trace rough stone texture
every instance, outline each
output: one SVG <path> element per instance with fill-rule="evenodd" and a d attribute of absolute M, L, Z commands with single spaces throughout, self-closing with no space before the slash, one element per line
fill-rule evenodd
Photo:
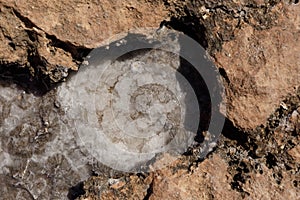
<path fill-rule="evenodd" d="M 199 0 L 194 2 L 184 1 L 138 1 L 134 0 L 122 1 L 95 1 L 91 2 L 83 1 L 54 1 L 50 2 L 38 1 L 11 1 L 7 0 L 1 2 L 1 28 L 0 37 L 2 41 L 0 47 L 1 56 L 0 61 L 2 68 L 17 66 L 29 69 L 26 73 L 31 75 L 30 80 L 37 79 L 38 84 L 45 90 L 49 90 L 49 85 L 65 79 L 70 70 L 76 70 L 83 58 L 91 49 L 99 46 L 105 40 L 119 33 L 138 27 L 158 27 L 161 22 L 165 20 L 170 27 L 183 31 L 197 40 L 210 51 L 218 64 L 226 82 L 228 118 L 237 126 L 244 129 L 252 129 L 265 123 L 268 116 L 275 110 L 275 106 L 289 93 L 295 93 L 295 87 L 300 84 L 299 72 L 299 47 L 298 43 L 300 22 L 299 10 L 300 6 L 284 1 L 230 1 L 226 2 L 218 1 L 205 1 Z"/>
<path fill-rule="evenodd" d="M 228 105 L 227 103 L 228 113 L 228 118 L 232 120 L 236 126 L 244 128 L 253 129 L 260 124 L 264 124 L 269 115 L 284 98 L 288 94 L 294 94 L 297 88 L 300 84 L 300 55 L 295 52 L 300 52 L 299 40 L 300 36 L 300 6 L 286 6 L 279 3 L 276 7 L 272 8 L 273 12 L 277 12 L 279 16 L 276 20 L 276 25 L 267 30 L 255 30 L 254 26 L 246 25 L 242 26 L 242 28 L 235 31 L 235 39 L 224 44 L 221 52 L 215 53 L 216 61 L 220 67 L 224 69 L 226 73 Z"/>
<path fill-rule="evenodd" d="M 265 166 L 261 166 L 264 173 L 263 175 L 259 173 L 250 173 L 249 176 L 250 180 L 245 183 L 245 191 L 251 195 L 244 199 L 272 199 L 276 200 L 289 199 L 295 199 L 295 200 L 299 199 L 300 190 L 293 185 L 293 178 L 289 175 L 287 173 L 283 172 L 282 177 L 282 183 L 279 185 L 273 182 L 272 178 L 273 176 L 273 171 L 269 169 Z M 273 191 L 271 192 L 265 192 L 267 191 Z"/>
<path fill-rule="evenodd" d="M 195 165 L 188 171 L 188 162 L 184 159 L 177 160 L 173 164 L 146 177 L 136 176 L 130 176 L 127 181 L 123 178 L 116 179 L 116 183 L 107 187 L 102 192 L 101 198 L 95 194 L 95 185 L 100 181 L 96 179 L 92 179 L 87 182 L 85 187 L 87 194 L 81 197 L 80 200 L 87 199 L 152 199 L 150 200 L 159 199 L 210 199 L 214 198 L 219 199 L 239 198 L 241 196 L 237 191 L 231 190 L 230 182 L 232 181 L 230 176 L 226 170 L 228 166 L 224 160 L 217 155 L 215 155 L 199 164 L 199 166 Z M 115 185 L 119 186 L 117 189 Z"/>
<path fill-rule="evenodd" d="M 91 155 L 104 164 L 116 170 L 129 172 L 148 171 L 148 163 L 155 158 L 158 153 L 167 152 L 179 155 L 185 152 L 193 142 L 199 123 L 200 110 L 196 95 L 190 84 L 178 71 L 180 67 L 180 57 L 176 54 L 158 50 L 140 50 L 123 54 L 111 58 L 116 48 L 120 51 L 139 41 L 150 44 L 145 37 L 136 35 L 133 42 L 130 37 L 122 38 L 108 47 L 94 50 L 86 61 L 89 65 L 82 66 L 79 72 L 58 88 L 58 99 L 69 120 L 74 122 L 78 136 Z M 179 45 L 174 33 L 162 33 L 152 38 L 162 37 L 167 38 L 160 43 L 158 40 L 153 48 L 170 45 L 169 49 L 179 53 Z M 167 40 L 169 34 L 173 36 L 173 40 Z M 186 121 L 192 122 L 185 126 Z M 94 54 L 101 50 L 105 52 Z M 202 98 L 206 97 L 202 93 Z"/>
<path fill-rule="evenodd" d="M 93 48 L 97 47 L 105 40 L 119 33 L 138 27 L 158 27 L 162 20 L 167 18 L 167 14 L 161 2 L 157 1 L 139 1 L 135 0 L 121 1 L 73 1 L 26 1 L 14 1 L 9 0 L 0 2 L 1 12 L 1 16 L 0 37 L 1 41 L 0 50 L 1 53 L 0 60 L 1 67 L 8 66 L 27 67 L 33 78 L 38 78 L 40 82 L 44 80 L 46 87 L 41 89 L 49 90 L 48 85 L 64 80 L 67 76 L 70 70 L 76 70 L 85 55 Z"/>
<path fill-rule="evenodd" d="M 85 194 L 81 196 L 80 200 L 119 199 L 221 199 L 299 199 L 300 193 L 299 154 L 297 151 L 300 141 L 298 128 L 300 122 L 294 120 L 300 118 L 298 113 L 300 102 L 300 89 L 297 94 L 289 97 L 284 100 L 285 105 L 290 109 L 279 107 L 269 120 L 267 127 L 249 133 L 247 138 L 241 137 L 241 133 L 237 130 L 227 125 L 227 129 L 220 141 L 217 149 L 206 159 L 202 162 L 197 161 L 189 154 L 180 158 L 165 168 L 149 174 L 143 174 L 114 177 L 112 185 L 108 179 L 104 180 L 100 177 L 92 177 L 84 183 Z"/>
<path fill-rule="evenodd" d="M 218 65 L 225 82 L 228 101 L 227 108 L 227 117 L 238 127 L 245 129 L 252 129 L 265 123 L 268 117 L 275 109 L 277 104 L 281 102 L 286 95 L 295 93 L 296 87 L 300 85 L 300 62 L 299 49 L 300 5 L 283 1 L 203 1 L 199 0 L 194 2 L 184 1 L 169 1 L 169 8 L 172 12 L 171 20 L 168 24 L 173 28 L 181 30 L 190 35 L 208 49 Z"/>
<path fill-rule="evenodd" d="M 226 170 L 228 166 L 227 166 L 226 162 L 217 155 L 210 158 L 199 164 L 199 166 L 193 166 L 190 171 L 181 169 L 174 174 L 171 169 L 166 169 L 159 172 L 154 176 L 152 190 L 153 193 L 149 199 L 153 200 L 156 199 L 213 199 L 211 198 L 220 199 L 236 199 L 240 197 L 238 192 L 231 190 L 230 183 L 232 181 L 231 178 Z"/>
<path fill-rule="evenodd" d="M 111 1 L 106 0 L 102 1 L 92 1 L 92 2 L 84 0 L 76 1 L 31 1 L 22 0 L 16 1 L 11 1 L 7 0 L 5 4 L 11 7 L 23 17 L 28 19 L 39 29 L 49 35 L 55 36 L 57 39 L 65 42 L 69 42 L 75 45 L 90 48 L 94 48 L 99 46 L 99 43 L 116 34 L 137 27 L 157 27 L 162 20 L 165 19 L 167 13 L 160 1 L 141 1 L 133 0 L 119 1 L 115 0 Z"/>
<path fill-rule="evenodd" d="M 81 181 L 87 179 L 89 176 L 91 166 L 88 166 L 91 160 L 84 152 L 79 149 L 76 143 L 71 126 L 66 126 L 69 122 L 66 118 L 63 110 L 61 110 L 54 91 L 52 91 L 42 97 L 27 93 L 20 89 L 16 85 L 4 84 L 0 83 L 0 151 L 0 180 L 1 184 L 0 193 L 1 198 L 6 199 L 66 199 L 70 188 L 74 186 Z"/>
<path fill-rule="evenodd" d="M 24 89 L 29 90 L 31 84 L 37 84 L 37 88 L 47 92 L 51 84 L 64 80 L 70 72 L 76 70 L 91 48 L 97 47 L 106 38 L 135 27 L 158 27 L 162 21 L 167 26 L 184 32 L 200 42 L 209 52 L 219 66 L 226 85 L 228 118 L 219 145 L 209 158 L 201 162 L 197 159 L 192 150 L 168 168 L 151 174 L 118 174 L 93 171 L 98 163 L 89 166 L 94 174 L 83 185 L 75 183 L 78 179 L 78 174 L 69 169 L 65 156 L 59 156 L 49 160 L 54 162 L 53 167 L 34 162 L 26 163 L 26 159 L 34 152 L 39 154 L 45 151 L 43 142 L 54 138 L 44 138 L 47 126 L 39 114 L 46 110 L 53 111 L 38 98 L 23 93 L 14 86 L 4 86 L 13 88 L 14 101 L 9 100 L 1 87 L 1 115 L 0 119 L 3 147 L 0 152 L 1 166 L 12 160 L 17 164 L 10 168 L 0 167 L 3 173 L 0 177 L 1 188 L 0 193 L 4 199 L 44 197 L 42 193 L 45 179 L 49 184 L 46 190 L 59 198 L 59 193 L 66 194 L 69 187 L 71 200 L 81 195 L 81 199 L 159 199 L 164 197 L 172 199 L 213 199 L 240 198 L 251 199 L 299 199 L 300 193 L 299 157 L 300 125 L 299 120 L 300 106 L 299 73 L 300 3 L 295 0 L 264 0 L 238 1 L 204 0 L 190 1 L 186 0 L 142 1 L 79 1 L 23 1 L 1 0 L 0 5 L 0 79 L 5 81 L 14 80 Z M 27 113 L 28 101 L 22 101 L 23 96 L 35 99 L 33 107 L 29 101 L 31 108 L 39 107 L 35 113 L 17 124 L 13 131 L 2 131 L 10 112 L 9 108 L 12 103 L 15 110 L 23 109 L 22 113 Z M 69 180 L 60 188 L 55 188 L 61 180 Z M 7 159 L 7 152 L 21 158 Z M 44 96 L 45 101 L 52 98 Z M 14 144 L 18 144 L 18 148 L 14 148 Z M 17 138 L 21 140 L 8 140 Z M 36 173 L 36 178 L 31 177 Z"/>

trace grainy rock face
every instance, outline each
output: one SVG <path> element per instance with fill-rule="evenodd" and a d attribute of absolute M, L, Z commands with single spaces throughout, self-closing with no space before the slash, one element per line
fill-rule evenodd
<path fill-rule="evenodd" d="M 0 198 L 9 199 L 68 199 L 172 199 L 297 199 L 300 195 L 300 74 L 300 2 L 295 0 L 252 0 L 248 1 L 196 0 L 148 0 L 102 1 L 68 0 L 64 1 L 2 0 L 0 4 L 0 171 Z M 77 71 L 85 56 L 94 48 L 104 45 L 103 40 L 114 41 L 115 34 L 139 27 L 158 27 L 162 24 L 167 27 L 181 31 L 198 41 L 209 53 L 218 67 L 225 85 L 227 102 L 227 119 L 222 136 L 215 151 L 203 161 L 198 160 L 199 147 L 195 146 L 184 155 L 165 168 L 155 172 L 136 174 L 125 174 L 112 171 L 93 159 L 90 154 L 78 146 L 68 117 L 62 108 L 53 89 L 60 82 L 66 80 L 72 71 Z M 162 159 L 171 159 L 166 155 L 162 155 Z"/>
<path fill-rule="evenodd" d="M 299 6 L 292 3 L 272 1 L 265 3 L 260 1 L 246 2 L 239 2 L 197 1 L 193 3 L 186 1 L 141 1 L 106 1 L 102 2 L 70 1 L 61 2 L 55 1 L 50 3 L 35 1 L 2 1 L 1 6 L 1 39 L 1 57 L 2 69 L 6 66 L 17 67 L 25 67 L 29 69 L 27 73 L 32 75 L 37 81 L 47 91 L 49 84 L 64 80 L 68 75 L 69 70 L 76 70 L 82 59 L 91 49 L 99 46 L 105 40 L 117 34 L 136 27 L 158 27 L 163 20 L 168 21 L 168 10 L 171 17 L 169 25 L 176 28 L 188 33 L 199 41 L 211 51 L 224 75 L 227 84 L 228 112 L 228 117 L 237 126 L 244 129 L 252 129 L 265 123 L 269 115 L 275 110 L 275 106 L 283 99 L 286 94 L 295 92 L 295 87 L 299 85 L 299 77 L 298 72 L 300 59 L 298 54 L 299 48 L 298 42 L 300 21 Z M 190 20 L 195 26 L 190 26 L 184 22 Z"/>
<path fill-rule="evenodd" d="M 294 94 L 300 84 L 300 55 L 295 52 L 300 52 L 299 40 L 300 36 L 300 6 L 287 6 L 279 4 L 271 10 L 279 16 L 275 20 L 273 27 L 266 30 L 256 30 L 253 26 L 245 25 L 240 29 L 234 31 L 235 39 L 224 44 L 221 52 L 216 53 L 216 61 L 225 72 L 227 84 L 228 110 L 228 118 L 232 120 L 236 126 L 244 128 L 253 129 L 257 126 L 264 123 L 271 113 L 287 94 Z"/>
<path fill-rule="evenodd" d="M 65 2 L 57 1 L 48 2 L 40 1 L 8 1 L 0 1 L 1 11 L 1 30 L 0 37 L 2 42 L 0 48 L 1 55 L 0 60 L 0 64 L 5 66 L 26 67 L 34 78 L 43 79 L 38 81 L 44 81 L 46 85 L 60 81 L 67 77 L 70 70 L 76 70 L 83 58 L 93 48 L 99 47 L 102 42 L 115 35 L 136 27 L 159 27 L 160 22 L 167 18 L 167 14 L 162 3 L 158 1 L 153 2 L 132 0 L 126 1 L 63 1 Z M 46 86 L 45 90 L 49 89 Z"/>
<path fill-rule="evenodd" d="M 280 1 L 203 1 L 199 0 L 192 3 L 188 1 L 169 1 L 171 10 L 173 10 L 173 18 L 171 18 L 170 26 L 180 29 L 180 26 L 184 26 L 183 31 L 200 41 L 202 45 L 207 47 L 223 74 L 226 85 L 228 102 L 227 107 L 227 117 L 238 127 L 244 129 L 252 129 L 265 123 L 269 115 L 274 112 L 276 107 L 283 99 L 285 95 L 295 93 L 296 87 L 300 85 L 300 77 L 299 73 L 300 68 L 299 45 L 300 6 L 290 2 Z M 186 21 L 191 21 L 194 25 L 187 29 L 188 26 Z M 189 8 L 189 10 L 183 9 L 185 7 Z"/>
<path fill-rule="evenodd" d="M 270 199 L 298 199 L 300 192 L 299 184 L 300 180 L 299 169 L 299 154 L 298 150 L 299 144 L 299 116 L 300 90 L 296 95 L 285 98 L 284 103 L 290 109 L 278 108 L 269 120 L 266 128 L 262 128 L 253 132 L 249 132 L 247 138 L 240 137 L 241 132 L 231 128 L 225 131 L 216 150 L 207 159 L 202 162 L 195 161 L 194 156 L 184 156 L 174 162 L 167 167 L 158 171 L 149 174 L 145 174 L 122 176 L 115 175 L 112 179 L 105 179 L 101 176 L 97 177 L 92 177 L 84 183 L 84 187 L 86 194 L 81 196 L 80 200 L 95 199 L 208 199 L 259 199 L 263 198 Z"/>

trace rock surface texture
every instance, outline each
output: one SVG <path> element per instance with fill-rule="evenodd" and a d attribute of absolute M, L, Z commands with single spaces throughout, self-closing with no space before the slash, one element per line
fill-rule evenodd
<path fill-rule="evenodd" d="M 234 31 L 235 39 L 224 43 L 221 52 L 216 53 L 216 61 L 221 68 L 225 70 L 227 81 L 228 113 L 228 117 L 239 127 L 252 129 L 259 125 L 264 123 L 271 113 L 287 94 L 294 94 L 300 84 L 300 55 L 295 52 L 300 52 L 299 40 L 300 38 L 300 6 L 286 6 L 279 4 L 269 10 L 274 16 L 273 21 L 274 25 L 268 29 L 260 30 L 248 24 Z"/>
<path fill-rule="evenodd" d="M 300 199 L 300 40 L 300 3 L 296 0 L 232 0 L 228 1 L 216 0 L 123 0 L 88 1 L 84 0 L 47 1 L 37 0 L 0 0 L 0 167 L 0 196 L 7 199 L 99 199 Z M 135 28 L 148 27 L 158 28 L 162 25 L 185 33 L 200 43 L 208 52 L 218 68 L 223 80 L 226 92 L 226 121 L 222 135 L 215 150 L 203 160 L 198 160 L 197 145 L 167 167 L 155 172 L 135 174 L 119 173 L 106 168 L 99 163 L 93 161 L 84 150 L 78 150 L 65 114 L 56 98 L 55 87 L 68 78 L 70 74 L 76 76 L 76 72 L 90 51 L 115 40 L 115 35 Z"/>
<path fill-rule="evenodd" d="M 34 78 L 39 82 L 43 80 L 46 84 L 43 88 L 37 83 L 39 88 L 46 90 L 48 85 L 62 80 L 67 77 L 70 70 L 77 70 L 80 63 L 92 48 L 99 47 L 103 41 L 108 39 L 116 34 L 138 27 L 159 27 L 159 24 L 167 17 L 167 13 L 162 3 L 158 1 L 114 1 L 54 1 L 50 2 L 40 1 L 27 1 L 1 1 L 1 43 L 0 50 L 1 54 L 0 61 L 1 65 L 12 67 L 26 67 Z"/>

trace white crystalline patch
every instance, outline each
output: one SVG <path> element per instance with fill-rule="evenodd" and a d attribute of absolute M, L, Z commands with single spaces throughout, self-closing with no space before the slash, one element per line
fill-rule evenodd
<path fill-rule="evenodd" d="M 33 198 L 38 199 L 65 199 L 69 188 L 86 179 L 91 173 L 91 169 L 95 172 L 106 173 L 107 167 L 126 172 L 148 171 L 158 169 L 151 166 L 152 158 L 161 158 L 160 153 L 168 153 L 175 156 L 186 151 L 193 140 L 199 124 L 199 109 L 197 99 L 190 84 L 178 71 L 181 61 L 178 55 L 180 48 L 177 39 L 167 40 L 163 37 L 157 40 L 171 52 L 155 49 L 148 51 L 142 50 L 129 56 L 122 49 L 124 45 L 137 45 L 124 40 L 120 42 L 118 48 L 113 45 L 100 48 L 100 54 L 90 54 L 78 73 L 54 90 L 41 97 L 26 93 L 13 85 L 7 86 L 0 85 L 0 183 L 0 194 L 6 194 L 5 199 Z M 113 55 L 120 50 L 120 59 L 115 59 Z M 133 48 L 138 50 L 138 45 Z M 11 183 L 17 183 L 17 187 Z"/>
<path fill-rule="evenodd" d="M 47 95 L 41 97 L 26 93 L 15 86 L 16 85 L 4 86 L 0 85 L 0 104 L 0 169 L 0 181 L 12 190 L 6 192 L 8 196 L 7 199 L 20 199 L 25 195 L 20 190 L 27 191 L 34 199 L 62 199 L 66 197 L 68 192 L 66 188 L 71 187 L 77 183 L 86 179 L 89 175 L 87 169 L 88 159 L 81 153 L 75 155 L 74 152 L 78 151 L 79 147 L 74 140 L 72 123 L 54 106 L 55 96 Z M 18 183 L 18 189 L 12 186 L 10 181 L 6 180 L 9 177 L 13 177 Z M 64 163 L 59 160 L 53 160 L 50 164 L 51 157 L 63 156 L 67 162 Z M 6 188 L 0 188 L 0 194 L 4 193 Z M 6 179 L 2 181 L 2 177 L 6 177 Z M 66 177 L 61 177 L 64 173 Z"/>
<path fill-rule="evenodd" d="M 79 142 L 98 160 L 108 166 L 121 171 L 129 171 L 141 166 L 153 158 L 158 153 L 169 152 L 177 154 L 183 153 L 193 141 L 194 133 L 185 130 L 184 124 L 186 108 L 185 101 L 186 93 L 193 91 L 187 80 L 178 72 L 176 71 L 180 64 L 179 57 L 167 52 L 160 50 L 152 50 L 136 55 L 134 58 L 103 62 L 97 66 L 93 65 L 88 66 L 80 71 L 75 77 L 64 84 L 58 90 L 58 98 L 62 105 L 66 107 L 68 117 L 74 120 Z M 192 104 L 197 105 L 195 94 Z M 200 109 L 195 106 L 195 110 Z"/>

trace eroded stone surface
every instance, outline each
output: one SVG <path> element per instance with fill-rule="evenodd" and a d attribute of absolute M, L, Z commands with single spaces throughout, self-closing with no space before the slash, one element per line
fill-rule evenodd
<path fill-rule="evenodd" d="M 87 181 L 86 184 L 87 194 L 81 197 L 80 200 L 89 199 L 132 199 L 130 198 L 142 199 L 146 198 L 151 200 L 158 199 L 210 199 L 214 198 L 216 199 L 241 198 L 239 193 L 230 189 L 230 183 L 231 179 L 227 171 L 227 163 L 217 155 L 215 155 L 197 166 L 192 166 L 190 171 L 186 168 L 189 164 L 184 158 L 176 161 L 169 166 L 151 174 L 145 178 L 136 176 L 131 176 L 127 180 L 122 178 L 116 180 L 126 182 L 120 188 L 115 189 L 113 185 L 103 184 L 103 190 L 101 191 L 101 195 L 97 195 L 92 188 L 96 185 L 91 181 L 100 182 L 101 181 L 96 179 Z"/>
<path fill-rule="evenodd" d="M 297 199 L 300 193 L 299 186 L 300 181 L 298 156 L 297 149 L 299 145 L 299 132 L 294 132 L 299 124 L 291 114 L 297 110 L 300 100 L 299 92 L 298 95 L 291 96 L 283 101 L 288 109 L 279 107 L 268 123 L 268 127 L 249 133 L 249 140 L 222 138 L 221 143 L 215 152 L 202 162 L 196 162 L 188 156 L 184 156 L 162 169 L 149 174 L 132 175 L 125 177 L 114 177 L 114 182 L 110 184 L 109 180 L 104 180 L 100 177 L 92 178 L 85 182 L 85 189 L 87 193 L 78 199 L 128 199 L 132 198 L 143 199 L 222 199 L 234 198 L 235 199 L 249 199 L 270 198 L 279 199 L 288 198 Z M 230 132 L 239 137 L 237 132 Z M 164 155 L 166 160 L 169 155 Z M 223 134 L 227 136 L 228 132 Z"/>
<path fill-rule="evenodd" d="M 156 27 L 166 18 L 167 13 L 163 4 L 161 1 L 144 1 L 133 0 L 119 1 L 115 0 L 111 1 L 88 1 L 84 0 L 76 1 L 72 0 L 63 2 L 59 1 L 28 1 L 22 0 L 17 2 L 8 0 L 3 2 L 8 5 L 19 11 L 21 15 L 27 18 L 43 31 L 58 38 L 59 40 L 69 42 L 75 45 L 90 48 L 94 48 L 98 47 L 100 43 L 116 34 L 138 27 Z"/>
<path fill-rule="evenodd" d="M 225 43 L 221 52 L 216 54 L 216 60 L 219 64 L 226 71 L 227 78 L 228 116 L 237 126 L 244 128 L 253 129 L 266 121 L 270 114 L 283 99 L 288 94 L 294 94 L 300 85 L 300 57 L 298 53 L 300 51 L 299 42 L 300 34 L 299 30 L 300 22 L 300 6 L 289 6 L 279 5 L 273 9 L 279 10 L 283 13 L 278 19 L 277 25 L 268 30 L 256 31 L 253 27 L 245 25 L 242 29 L 235 32 L 236 37 L 235 40 Z"/>
<path fill-rule="evenodd" d="M 300 85 L 299 68 L 300 64 L 299 49 L 299 11 L 300 7 L 299 3 L 291 1 L 209 1 L 203 1 L 199 0 L 194 2 L 184 1 L 168 1 L 168 7 L 173 17 L 169 25 L 190 35 L 199 41 L 210 53 L 214 58 L 224 76 L 224 80 L 227 84 L 226 88 L 228 101 L 227 108 L 227 117 L 238 127 L 244 129 L 253 129 L 258 126 L 265 124 L 267 119 L 271 113 L 275 111 L 276 105 L 282 101 L 286 95 L 295 93 L 296 87 Z M 187 21 L 193 24 L 191 27 Z"/>
<path fill-rule="evenodd" d="M 57 2 L 33 1 L 1 1 L 1 28 L 0 37 L 1 79 L 8 79 L 21 75 L 12 73 L 7 74 L 8 67 L 21 66 L 29 69 L 26 74 L 32 73 L 32 77 L 49 76 L 52 82 L 63 80 L 68 74 L 68 69 L 76 70 L 82 56 L 99 42 L 88 37 L 87 33 L 97 37 L 98 32 L 105 37 L 117 30 L 126 30 L 130 27 L 139 26 L 158 26 L 162 20 L 173 17 L 173 27 L 183 31 L 199 40 L 203 46 L 207 47 L 225 73 L 224 79 L 229 81 L 227 86 L 229 118 L 240 128 L 249 129 L 266 123 L 266 118 L 278 108 L 266 129 L 244 133 L 231 128 L 226 135 L 230 138 L 220 145 L 221 150 L 214 153 L 225 159 L 229 166 L 226 183 L 220 193 L 236 197 L 236 190 L 239 194 L 237 198 L 248 197 L 249 199 L 267 197 L 271 198 L 274 190 L 279 198 L 298 198 L 300 184 L 298 154 L 300 126 L 295 105 L 289 104 L 290 99 L 279 105 L 286 95 L 295 91 L 293 87 L 299 85 L 299 48 L 297 44 L 299 36 L 299 4 L 294 1 L 263 1 L 259 0 L 247 1 L 164 1 L 166 8 L 170 13 L 168 18 L 162 3 L 157 1 L 138 2 L 132 0 L 126 8 L 127 1 L 114 1 L 99 5 L 96 1 L 84 4 L 84 0 L 74 6 L 72 1 Z M 1 138 L 4 142 L 0 155 L 1 163 L 1 196 L 5 199 L 28 199 L 39 196 L 44 197 L 42 191 L 50 191 L 45 183 L 50 184 L 52 193 L 59 197 L 58 193 L 66 194 L 66 188 L 77 181 L 77 172 L 70 172 L 69 165 L 65 158 L 69 157 L 84 158 L 82 152 L 74 151 L 74 156 L 68 153 L 49 158 L 49 163 L 54 162 L 51 170 L 31 160 L 33 155 L 42 155 L 46 148 L 45 142 L 54 141 L 59 131 L 54 129 L 52 134 L 45 134 L 44 121 L 40 119 L 38 111 L 24 111 L 43 107 L 41 101 L 25 93 L 26 102 L 20 103 L 18 99 L 22 99 L 23 91 L 12 89 L 18 93 L 7 92 L 7 87 L 1 87 L 0 110 Z M 151 196 L 151 183 L 153 178 L 142 179 L 138 176 L 131 176 L 130 179 L 117 177 L 112 180 L 98 176 L 86 182 L 87 199 L 109 199 L 133 197 L 139 199 Z M 165 181 L 157 180 L 158 185 L 163 186 L 169 185 L 176 189 L 175 185 L 179 182 L 185 186 L 184 180 L 202 182 L 203 176 L 189 175 L 181 180 L 176 179 L 176 170 L 162 176 Z M 221 171 L 225 171 L 226 165 L 216 155 L 211 160 L 204 163 L 214 163 L 209 167 L 220 166 Z M 205 186 L 204 193 L 196 193 L 198 188 L 183 186 L 194 194 L 205 198 L 202 194 L 212 195 L 209 190 L 215 186 Z M 29 116 L 25 119 L 13 124 L 20 116 Z M 223 183 L 224 175 L 218 175 L 217 180 Z M 54 185 L 62 185 L 63 191 L 59 191 Z M 157 196 L 162 196 L 163 192 L 156 188 Z M 9 114 L 11 110 L 19 114 L 13 117 Z M 92 24 L 87 20 L 89 15 L 93 15 Z M 34 170 L 28 171 L 26 166 L 30 166 Z M 175 181 L 168 183 L 168 177 Z M 108 191 L 102 185 L 111 187 Z M 190 176 L 194 176 L 196 180 L 190 180 Z M 89 45 L 81 48 L 84 42 Z M 6 118 L 11 120 L 7 126 Z M 93 167 L 97 167 L 98 163 L 93 163 Z M 16 143 L 20 148 L 13 148 Z M 208 174 L 215 173 L 210 169 Z M 101 14 L 96 17 L 99 9 Z M 229 183 L 232 190 L 228 191 Z M 122 13 L 116 8 L 121 8 Z M 147 13 L 140 17 L 143 12 Z M 71 166 L 80 165 L 76 163 Z M 189 165 L 183 167 L 188 169 Z"/>
<path fill-rule="evenodd" d="M 161 1 L 138 1 L 134 0 L 122 1 L 86 1 L 50 1 L 15 1 L 7 0 L 0 3 L 1 9 L 1 14 L 0 37 L 1 41 L 0 50 L 1 54 L 0 59 L 0 63 L 2 67 L 8 66 L 21 67 L 27 68 L 33 79 L 37 78 L 49 85 L 63 80 L 68 76 L 68 72 L 77 70 L 80 63 L 92 48 L 100 47 L 101 42 L 119 33 L 128 31 L 137 27 L 159 27 L 159 24 L 168 16 Z M 44 90 L 48 90 L 47 86 Z"/>
<path fill-rule="evenodd" d="M 192 3 L 185 1 L 141 1 L 104 2 L 68 1 L 63 2 L 16 1 L 2 1 L 1 39 L 5 42 L 1 43 L 1 63 L 7 66 L 17 66 L 28 67 L 31 75 L 38 78 L 38 82 L 45 82 L 46 85 L 63 80 L 67 77 L 70 70 L 76 70 L 83 57 L 93 48 L 98 47 L 104 40 L 124 31 L 137 27 L 158 27 L 163 20 L 168 21 L 169 16 L 173 17 L 169 25 L 191 35 L 209 50 L 219 64 L 220 69 L 225 71 L 225 78 L 228 83 L 227 89 L 228 105 L 228 116 L 236 126 L 245 129 L 252 129 L 266 122 L 267 117 L 274 111 L 275 105 L 279 102 L 289 93 L 295 92 L 294 86 L 299 85 L 299 59 L 297 42 L 299 37 L 299 5 L 294 2 L 281 1 L 240 1 L 236 2 L 206 1 L 196 1 Z M 194 23 L 192 28 L 188 21 Z"/>

